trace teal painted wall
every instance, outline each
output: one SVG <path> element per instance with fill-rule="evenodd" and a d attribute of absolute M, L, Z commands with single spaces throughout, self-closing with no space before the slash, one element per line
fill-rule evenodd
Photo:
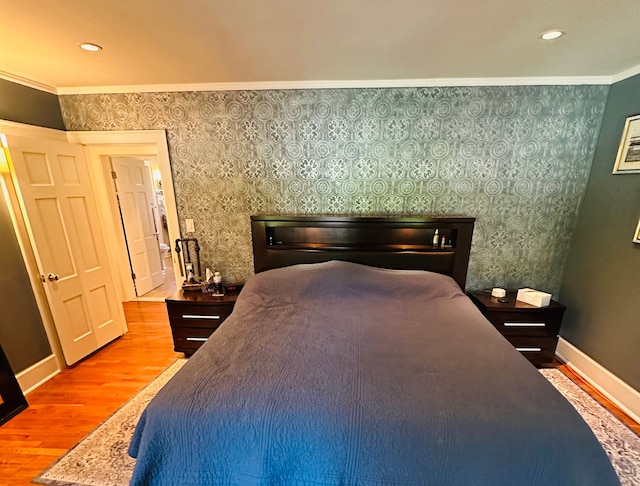
<path fill-rule="evenodd" d="M 15 83 L 0 78 L 0 119 L 27 124 L 62 130 L 64 130 L 64 125 L 57 95 L 49 93 Z"/>
<path fill-rule="evenodd" d="M 0 245 L 0 306 L 3 310 L 0 314 L 0 342 L 15 373 L 20 372 L 50 355 L 51 351 L 14 229 L 9 214 L 5 198 L 0 196 L 0 232 L 3 236 Z M 52 128 L 63 128 L 61 112 L 57 96 L 30 88 L 4 80 L 0 80 L 0 119 Z"/>
<path fill-rule="evenodd" d="M 31 286 L 29 278 L 4 197 L 0 197 L 0 232 L 3 236 L 1 245 L 0 260 L 0 305 L 3 309 L 0 313 L 0 343 L 15 374 L 38 362 L 51 354 L 51 351 Z"/>
<path fill-rule="evenodd" d="M 610 175 L 625 117 L 640 113 L 640 76 L 613 85 L 610 90 L 601 86 L 586 86 L 260 91 L 185 93 L 138 93 L 115 95 L 77 95 L 60 97 L 66 127 L 75 130 L 167 129 L 182 229 L 186 216 L 196 219 L 199 238 L 203 241 L 205 263 L 239 279 L 252 273 L 248 220 L 251 213 L 430 214 L 457 213 L 478 217 L 470 273 L 470 289 L 496 285 L 511 287 L 529 285 L 557 292 L 568 307 L 562 335 L 631 385 L 640 390 L 638 305 L 640 248 L 630 242 L 640 211 L 640 175 Z M 52 128 L 63 128 L 56 96 L 0 80 L 0 118 Z M 0 340 L 21 338 L 8 347 L 36 352 L 23 362 L 13 350 L 12 364 L 18 371 L 50 353 L 48 346 L 40 347 L 45 332 L 37 315 L 19 332 L 0 333 Z M 19 290 L 25 303 L 34 299 L 27 281 L 15 284 L 27 275 L 21 258 L 9 258 L 9 290 Z M 5 330 L 17 325 L 15 319 L 4 319 Z M 14 299 L 3 292 L 3 308 Z M 584 196 L 576 228 L 576 212 Z M 575 230 L 569 252 L 569 235 Z M 566 258 L 566 272 L 560 280 Z"/>
<path fill-rule="evenodd" d="M 256 213 L 355 214 L 415 215 L 420 214 L 459 214 L 477 217 L 467 287 L 477 289 L 499 285 L 510 288 L 529 286 L 557 293 L 576 214 L 586 185 L 608 90 L 607 86 L 505 86 L 487 87 L 289 90 L 71 95 L 59 97 L 68 130 L 166 129 L 167 133 L 181 228 L 184 234 L 184 218 L 194 218 L 204 265 L 220 270 L 229 280 L 244 280 L 253 273 L 249 216 Z"/>
<path fill-rule="evenodd" d="M 562 336 L 635 389 L 640 391 L 640 245 L 631 241 L 640 217 L 640 174 L 613 175 L 612 172 L 626 117 L 640 114 L 640 75 L 611 85 L 590 176 L 574 234 L 572 238 L 560 295 L 563 301 L 568 307 L 561 332 Z"/>

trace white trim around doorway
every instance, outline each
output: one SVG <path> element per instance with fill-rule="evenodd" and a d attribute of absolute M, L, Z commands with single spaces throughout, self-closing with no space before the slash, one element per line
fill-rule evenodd
<path fill-rule="evenodd" d="M 163 192 L 166 211 L 169 240 L 174 241 L 180 237 L 175 194 L 171 170 L 166 134 L 163 130 L 143 131 L 84 131 L 66 132 L 69 142 L 84 144 L 97 191 L 96 198 L 103 228 L 114 228 L 115 231 L 104 231 L 110 262 L 119 278 L 123 299 L 127 302 L 136 298 L 135 289 L 129 273 L 124 239 L 121 235 L 122 229 L 114 226 L 114 218 L 108 184 L 113 183 L 106 177 L 105 164 L 111 156 L 154 157 L 157 162 L 163 183 Z M 181 287 L 181 268 L 174 254 L 172 260 L 177 289 Z"/>

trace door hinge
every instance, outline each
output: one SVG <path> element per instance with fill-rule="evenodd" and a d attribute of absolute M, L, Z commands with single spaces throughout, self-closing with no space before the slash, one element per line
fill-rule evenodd
<path fill-rule="evenodd" d="M 136 280 L 136 274 L 132 272 L 131 275 L 132 280 Z"/>
<path fill-rule="evenodd" d="M 116 171 L 111 171 L 112 180 L 113 179 L 117 179 L 117 175 Z"/>

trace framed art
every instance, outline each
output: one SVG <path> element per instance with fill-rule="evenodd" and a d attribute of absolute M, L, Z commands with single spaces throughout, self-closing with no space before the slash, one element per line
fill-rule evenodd
<path fill-rule="evenodd" d="M 640 222 L 639 220 L 638 225 L 634 234 L 634 238 L 632 241 L 635 243 L 640 243 Z"/>
<path fill-rule="evenodd" d="M 613 174 L 617 174 L 640 173 L 640 114 L 632 117 L 627 118 L 625 123 L 621 140 L 613 171 Z"/>

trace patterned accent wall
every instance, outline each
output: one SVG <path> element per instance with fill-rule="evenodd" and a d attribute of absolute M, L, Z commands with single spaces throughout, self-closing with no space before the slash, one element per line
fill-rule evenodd
<path fill-rule="evenodd" d="M 69 130 L 128 130 L 165 129 L 167 133 L 181 229 L 186 218 L 194 218 L 204 265 L 221 271 L 229 281 L 242 281 L 253 273 L 249 218 L 251 214 L 430 215 L 452 214 L 477 217 L 467 287 L 474 289 L 495 286 L 511 288 L 529 286 L 557 293 L 571 233 L 585 188 L 608 90 L 606 86 L 521 86 L 517 87 L 479 87 L 173 92 L 60 96 L 65 124 Z"/>

